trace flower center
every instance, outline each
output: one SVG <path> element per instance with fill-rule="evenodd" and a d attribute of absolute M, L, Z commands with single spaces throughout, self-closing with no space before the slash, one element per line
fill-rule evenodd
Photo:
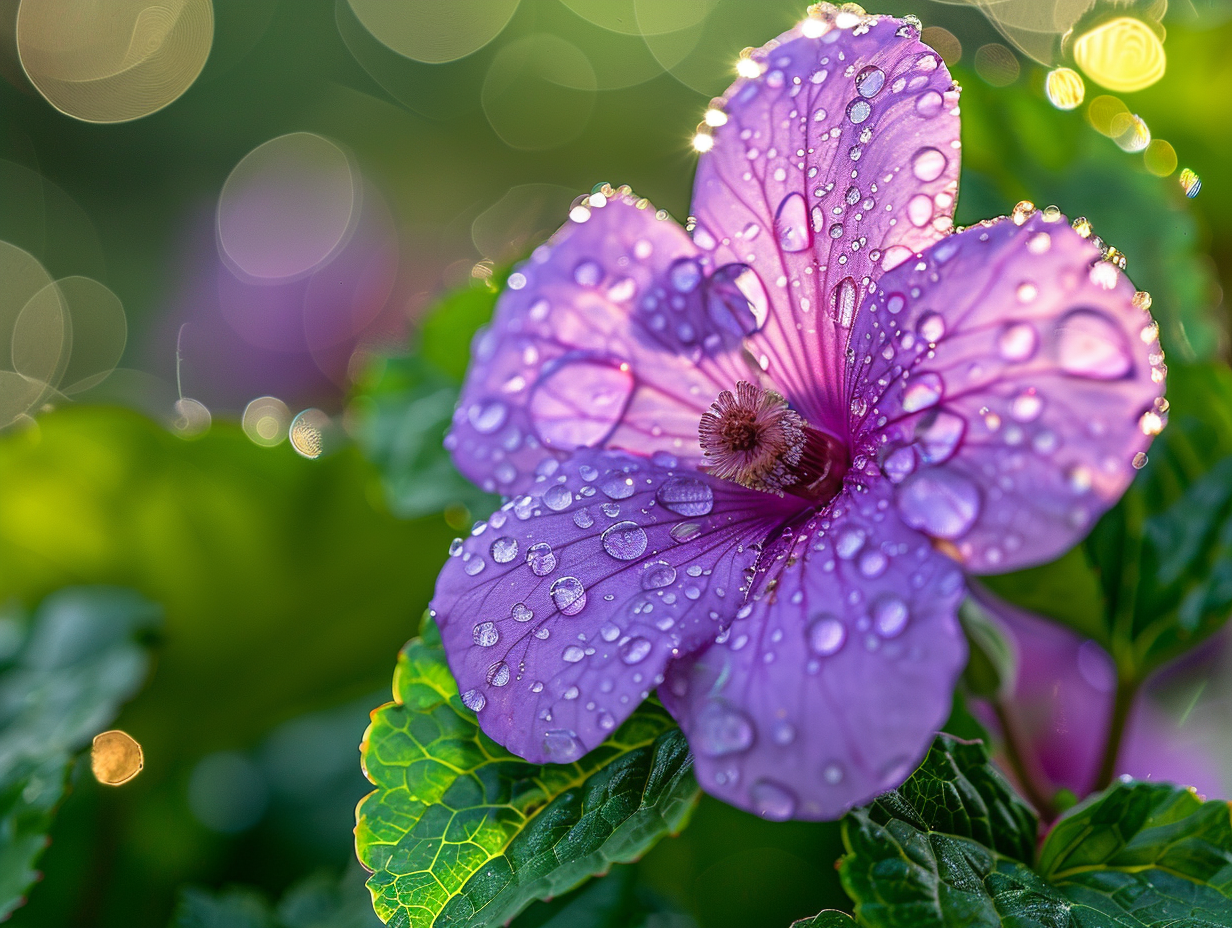
<path fill-rule="evenodd" d="M 845 447 L 833 437 L 810 427 L 779 393 L 740 380 L 734 391 L 722 391 L 699 422 L 699 439 L 705 458 L 705 467 L 710 473 L 751 488 L 782 495 L 787 492 L 819 504 L 829 502 L 839 491 L 848 466 L 848 457 Z"/>

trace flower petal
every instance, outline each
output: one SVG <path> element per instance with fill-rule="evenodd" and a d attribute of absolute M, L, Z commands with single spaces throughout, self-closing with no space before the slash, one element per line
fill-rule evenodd
<path fill-rule="evenodd" d="M 464 698 L 489 736 L 530 761 L 568 762 L 597 745 L 655 688 L 669 659 L 709 643 L 730 621 L 743 600 L 744 571 L 754 564 L 757 543 L 797 505 L 692 471 L 615 452 L 580 450 L 535 484 L 530 494 L 509 502 L 455 548 L 438 581 L 433 605 L 448 658 Z"/>
<path fill-rule="evenodd" d="M 708 263 L 680 226 L 627 192 L 611 191 L 574 208 L 566 225 L 511 275 L 492 324 L 475 339 L 471 366 L 446 444 L 460 469 L 487 490 L 506 494 L 523 491 L 533 483 L 535 467 L 546 458 L 561 459 L 578 447 L 621 448 L 647 454 L 664 449 L 689 464 L 699 462 L 698 420 L 720 391 L 751 377 L 740 351 L 739 313 L 748 316 L 747 302 L 726 278 L 708 279 Z"/>
<path fill-rule="evenodd" d="M 1052 559 L 1071 547 L 1125 491 L 1153 436 L 1162 426 L 1164 369 L 1157 328 L 1127 277 L 1056 214 L 1038 213 L 1021 225 L 1006 219 L 958 232 L 880 280 L 852 334 L 851 404 L 856 445 L 897 483 L 897 506 L 907 524 L 952 543 L 971 572 L 1001 572 Z"/>
<path fill-rule="evenodd" d="M 847 333 L 871 279 L 937 239 L 949 229 L 959 169 L 957 90 L 938 54 L 919 42 L 914 27 L 886 17 L 859 17 L 843 14 L 838 18 L 811 18 L 750 56 L 745 65 L 760 75 L 737 80 L 721 102 L 727 121 L 713 133 L 713 148 L 701 157 L 694 189 L 695 241 L 717 243 L 712 255 L 716 266 L 738 261 L 753 269 L 768 294 L 770 310 L 764 328 L 750 339 L 750 348 L 776 386 L 811 423 L 845 436 L 845 398 L 840 376 Z"/>
<path fill-rule="evenodd" d="M 924 753 L 950 709 L 954 683 L 965 662 L 966 646 L 955 615 L 964 587 L 960 568 L 898 519 L 889 503 L 892 488 L 877 479 L 869 489 L 849 486 L 825 514 L 768 547 L 758 568 L 755 594 L 729 631 L 703 653 L 673 663 L 659 694 L 690 739 L 702 788 L 730 803 L 773 819 L 834 819 L 849 808 L 901 783 Z"/>

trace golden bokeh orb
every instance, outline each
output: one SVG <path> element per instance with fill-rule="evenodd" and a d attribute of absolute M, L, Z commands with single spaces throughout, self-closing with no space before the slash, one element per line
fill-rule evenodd
<path fill-rule="evenodd" d="M 1106 21 L 1078 37 L 1073 48 L 1074 59 L 1089 78 L 1105 88 L 1119 92 L 1130 92 L 1143 89 L 1155 83 L 1165 74 L 1166 58 L 1162 40 L 1150 27 L 1137 18 L 1123 16 Z"/>
<path fill-rule="evenodd" d="M 1065 67 L 1058 67 L 1048 73 L 1045 82 L 1045 91 L 1050 102 L 1060 110 L 1072 110 L 1081 105 L 1085 98 L 1085 84 L 1081 76 L 1071 68 Z"/>
<path fill-rule="evenodd" d="M 132 780 L 142 770 L 144 761 L 142 748 L 138 742 L 125 732 L 118 730 L 111 730 L 98 734 L 93 740 L 91 752 L 91 765 L 93 773 L 98 782 L 110 786 L 119 786 Z"/>

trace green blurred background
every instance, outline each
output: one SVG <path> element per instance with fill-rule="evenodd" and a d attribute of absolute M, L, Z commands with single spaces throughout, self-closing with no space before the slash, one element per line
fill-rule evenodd
<path fill-rule="evenodd" d="M 486 303 L 487 280 L 561 224 L 573 197 L 601 182 L 625 183 L 683 220 L 696 158 L 689 141 L 708 101 L 730 82 L 737 53 L 785 31 L 805 12 L 799 0 L 661 0 L 652 31 L 632 0 L 488 0 L 460 4 L 463 39 L 427 42 L 425 2 L 214 0 L 212 45 L 200 76 L 167 108 L 131 122 L 92 125 L 55 110 L 21 69 L 19 3 L 5 0 L 0 96 L 0 238 L 34 255 L 54 279 L 83 274 L 106 285 L 124 307 L 128 338 L 116 372 L 99 386 L 51 403 L 0 432 L 0 599 L 31 609 L 59 587 L 100 583 L 130 586 L 165 609 L 147 682 L 115 722 L 144 745 L 145 771 L 123 788 L 100 787 L 78 762 L 40 867 L 46 876 L 12 920 L 21 926 L 166 926 L 185 887 L 245 886 L 271 900 L 315 874 L 350 901 L 315 924 L 364 925 L 365 894 L 348 869 L 354 805 L 367 789 L 356 754 L 368 711 L 386 699 L 397 649 L 414 633 L 451 537 L 488 503 L 445 473 L 436 445 L 452 399 L 450 378 L 424 375 L 405 354 L 434 300 L 454 287 L 475 295 L 433 343 L 448 376 Z M 960 224 L 1007 212 L 1023 197 L 1083 216 L 1127 257 L 1130 277 L 1153 294 L 1170 362 L 1224 357 L 1229 342 L 1225 293 L 1232 284 L 1232 57 L 1232 1 L 1137 5 L 1166 27 L 1167 73 L 1154 86 L 1119 96 L 1180 159 L 1167 177 L 1099 131 L 1087 104 L 1065 113 L 1048 102 L 1044 66 L 1015 51 L 975 4 L 885 1 L 871 11 L 920 16 L 964 87 Z M 765 823 L 706 798 L 686 833 L 657 847 L 624 882 L 661 899 L 657 925 L 779 926 L 843 900 L 832 864 L 840 850 L 833 826 Z M 330 279 L 295 273 L 254 281 L 239 273 L 280 258 L 276 240 L 325 217 L 263 189 L 308 156 L 317 135 L 343 156 L 342 188 L 345 235 Z M 282 440 L 291 415 L 312 406 L 329 418 L 321 456 L 307 459 Z M 227 179 L 251 201 L 264 237 L 226 238 Z M 193 924 L 266 924 L 255 896 L 236 896 L 232 914 Z M 273 395 L 274 437 L 240 418 L 250 399 Z M 1187 167 L 1203 179 L 1199 195 L 1188 199 L 1177 176 Z M 496 37 L 458 60 L 428 63 L 406 56 L 451 57 L 482 38 Z M 258 145 L 297 132 L 281 154 Z M 523 916 L 529 926 L 555 917 L 547 908 Z M 304 303 L 306 288 L 339 286 Z"/>

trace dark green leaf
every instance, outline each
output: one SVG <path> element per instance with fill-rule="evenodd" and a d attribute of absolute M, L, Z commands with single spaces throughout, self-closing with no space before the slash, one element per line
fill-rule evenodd
<path fill-rule="evenodd" d="M 14 911 L 39 875 L 33 869 L 46 844 L 49 829 L 75 755 L 112 721 L 123 702 L 133 695 L 147 675 L 148 659 L 140 642 L 158 623 L 159 610 L 136 594 L 119 588 L 67 588 L 46 598 L 29 621 L 15 614 L 0 616 L 0 918 Z"/>
<path fill-rule="evenodd" d="M 847 854 L 839 870 L 845 887 L 855 901 L 858 922 L 871 928 L 1173 928 L 1211 928 L 1232 924 L 1232 821 L 1226 801 L 1203 802 L 1193 791 L 1161 783 L 1123 782 L 1070 811 L 1053 829 L 1040 851 L 1038 865 L 1031 867 L 1031 846 L 1021 840 L 1007 843 L 1001 837 L 1014 829 L 995 825 L 990 837 L 981 837 L 968 815 L 956 814 L 942 802 L 940 814 L 919 798 L 929 792 L 964 792 L 972 770 L 988 769 L 982 745 L 964 745 L 966 757 L 956 757 L 942 735 L 923 766 L 903 787 L 852 813 L 842 823 Z M 951 757 L 950 771 L 934 761 L 934 753 Z M 938 785 L 936 779 L 948 777 L 951 783 Z"/>
<path fill-rule="evenodd" d="M 616 865 L 610 873 L 550 902 L 536 902 L 512 922 L 508 928 L 695 928 L 695 923 L 687 916 L 675 911 L 663 901 L 638 885 L 636 868 Z"/>
<path fill-rule="evenodd" d="M 419 334 L 419 354 L 429 363 L 433 365 L 457 383 L 461 383 L 470 360 L 470 344 L 477 330 L 491 319 L 499 291 L 507 274 L 507 269 L 493 275 L 492 281 L 455 290 L 440 301 L 423 322 Z"/>
<path fill-rule="evenodd" d="M 430 625 L 401 652 L 394 683 L 395 701 L 377 710 L 362 745 L 366 773 L 377 788 L 357 809 L 356 844 L 361 862 L 373 872 L 369 880 L 377 913 L 388 923 L 401 926 L 484 926 L 502 924 L 532 901 L 565 892 L 614 863 L 635 860 L 658 839 L 681 829 L 698 795 L 686 742 L 667 713 L 649 703 L 638 710 L 605 743 L 572 765 L 534 765 L 517 758 L 480 733 L 473 713 L 462 705 L 434 629 Z"/>
<path fill-rule="evenodd" d="M 1006 630 L 998 619 L 991 614 L 972 596 L 968 596 L 960 606 L 959 617 L 968 643 L 969 659 L 962 678 L 970 692 L 978 696 L 989 698 L 1012 694 L 1017 676 L 1017 657 Z"/>
<path fill-rule="evenodd" d="M 171 928 L 380 928 L 381 923 L 373 913 L 369 894 L 364 884 L 365 872 L 355 863 L 342 878 L 321 874 L 304 879 L 290 888 L 276 906 L 271 905 L 260 892 L 244 887 L 230 887 L 216 893 L 196 888 L 182 890 Z"/>
<path fill-rule="evenodd" d="M 825 910 L 810 919 L 798 920 L 792 924 L 790 928 L 856 928 L 857 924 L 849 914 L 835 910 Z"/>

